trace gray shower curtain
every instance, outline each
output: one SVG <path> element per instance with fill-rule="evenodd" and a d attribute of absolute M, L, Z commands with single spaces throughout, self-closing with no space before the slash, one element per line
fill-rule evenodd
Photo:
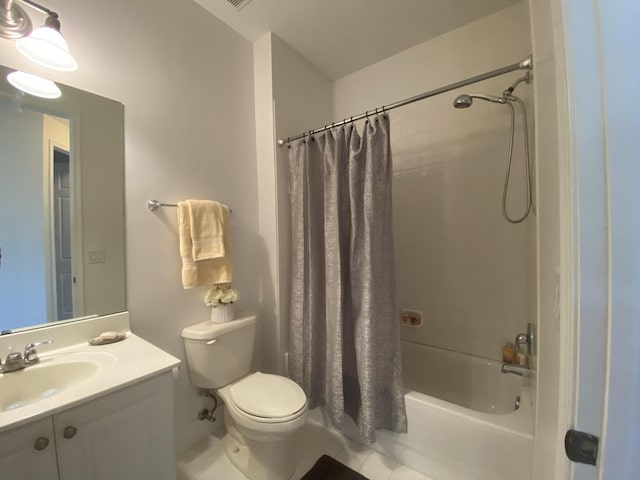
<path fill-rule="evenodd" d="M 366 122 L 362 138 L 353 124 L 328 130 L 313 137 L 292 142 L 289 146 L 289 158 L 292 220 L 292 245 L 289 374 L 307 393 L 310 408 L 325 404 L 329 418 L 335 427 L 342 428 L 345 412 L 355 420 L 365 441 L 374 443 L 376 429 L 382 428 L 405 433 L 407 426 L 401 373 L 398 316 L 396 309 L 391 211 L 391 190 L 392 170 L 388 116 L 384 114 Z"/>

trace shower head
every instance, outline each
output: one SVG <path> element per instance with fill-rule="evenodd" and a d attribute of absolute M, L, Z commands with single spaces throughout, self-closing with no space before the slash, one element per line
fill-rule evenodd
<path fill-rule="evenodd" d="M 473 102 L 473 101 L 470 95 L 467 94 L 463 94 L 459 96 L 454 100 L 453 105 L 456 108 L 467 108 L 471 106 Z"/>
<path fill-rule="evenodd" d="M 473 99 L 476 98 L 491 102 L 505 104 L 507 100 L 503 97 L 499 97 L 491 95 L 473 94 L 463 94 L 454 99 L 453 106 L 456 108 L 466 108 L 470 107 L 473 103 Z"/>

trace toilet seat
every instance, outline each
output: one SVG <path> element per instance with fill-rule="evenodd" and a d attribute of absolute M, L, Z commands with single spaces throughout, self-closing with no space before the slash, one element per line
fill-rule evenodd
<path fill-rule="evenodd" d="M 306 413 L 307 399 L 302 389 L 293 381 L 285 377 L 257 372 L 241 379 L 228 387 L 228 398 L 233 404 L 238 413 L 254 421 L 262 423 L 281 423 L 290 421 Z"/>

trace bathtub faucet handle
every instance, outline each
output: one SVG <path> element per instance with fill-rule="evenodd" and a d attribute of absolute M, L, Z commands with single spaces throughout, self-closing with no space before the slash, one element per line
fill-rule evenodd
<path fill-rule="evenodd" d="M 514 343 L 517 352 L 519 345 L 526 345 L 527 347 L 526 352 L 528 356 L 531 356 L 533 352 L 534 327 L 532 323 L 527 323 L 527 333 L 520 333 L 516 335 Z"/>
<path fill-rule="evenodd" d="M 516 335 L 514 343 L 516 346 L 524 344 L 526 345 L 529 343 L 529 339 L 528 335 L 524 333 L 519 333 L 521 334 Z"/>

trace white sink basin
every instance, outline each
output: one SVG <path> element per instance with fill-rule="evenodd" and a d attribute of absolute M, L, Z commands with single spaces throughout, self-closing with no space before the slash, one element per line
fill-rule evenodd
<path fill-rule="evenodd" d="M 94 319 L 46 327 L 38 332 L 38 338 L 52 339 L 54 343 L 39 350 L 40 363 L 20 371 L 0 374 L 0 436 L 5 432 L 66 411 L 87 402 L 170 371 L 180 365 L 179 360 L 130 332 L 127 311 Z M 5 358 L 7 351 L 19 351 L 28 343 L 34 341 L 34 334 L 30 331 L 0 336 L 0 351 Z M 100 346 L 89 346 L 86 339 L 96 336 L 101 331 L 126 331 L 126 340 Z M 0 466 L 0 480 L 4 477 Z"/>
<path fill-rule="evenodd" d="M 90 379 L 100 371 L 112 365 L 116 359 L 114 355 L 108 352 L 76 352 L 43 358 L 39 364 L 18 371 L 0 374 L 0 412 L 12 410 L 44 400 L 73 389 Z"/>

